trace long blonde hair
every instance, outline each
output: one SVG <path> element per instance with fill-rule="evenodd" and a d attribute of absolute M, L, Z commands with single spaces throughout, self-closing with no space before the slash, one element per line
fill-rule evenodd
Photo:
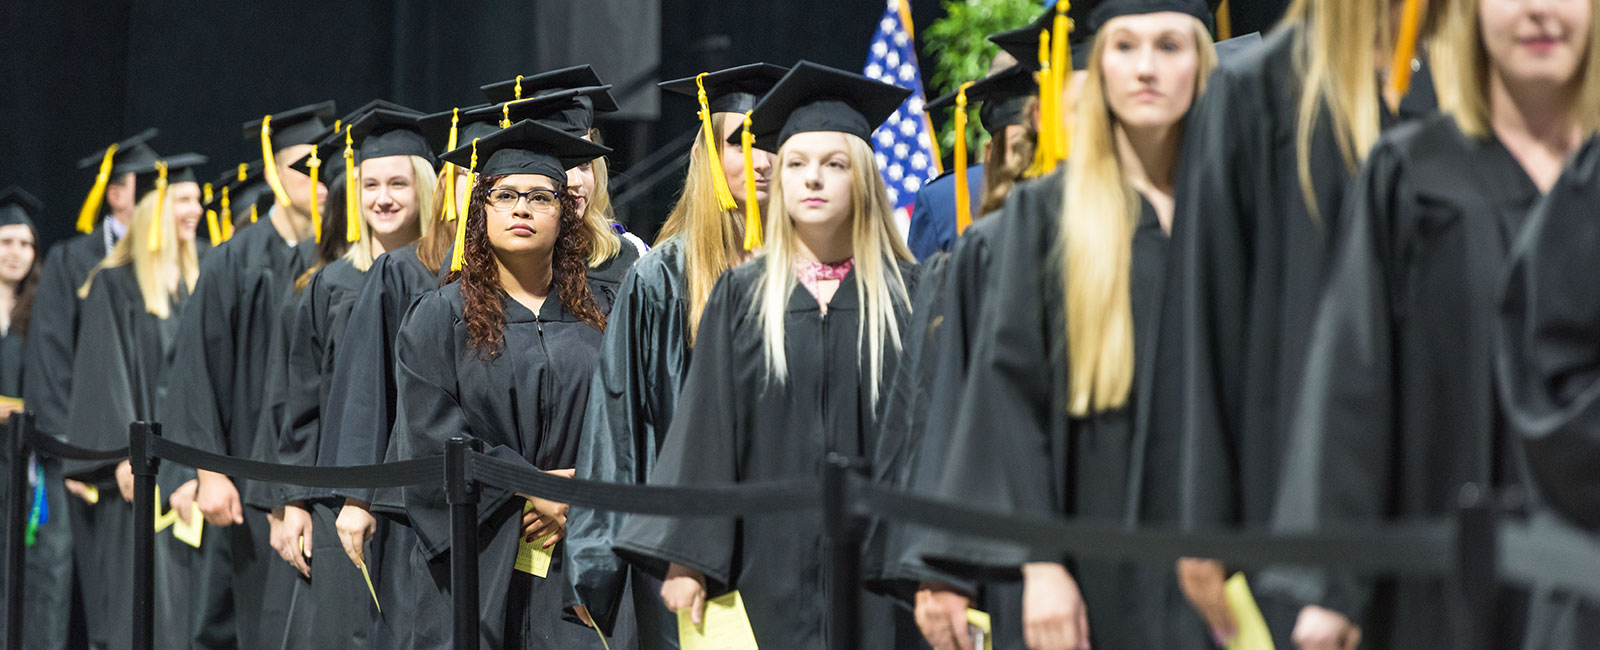
<path fill-rule="evenodd" d="M 864 341 L 868 346 L 867 373 L 872 404 L 878 402 L 885 342 L 900 350 L 901 336 L 895 308 L 909 309 L 908 289 L 897 262 L 914 260 L 898 236 L 885 186 L 876 166 L 873 149 L 867 142 L 852 136 L 843 136 L 850 161 L 852 211 L 851 226 L 855 284 L 861 302 L 857 343 Z M 752 313 L 760 319 L 768 374 L 782 383 L 788 378 L 785 345 L 785 321 L 790 297 L 798 283 L 795 272 L 798 242 L 794 226 L 784 204 L 781 180 L 771 185 L 765 229 L 765 267 L 752 304 Z M 782 160 L 787 149 L 781 147 L 776 158 Z"/>
<path fill-rule="evenodd" d="M 1125 176 L 1117 144 L 1115 117 L 1105 97 L 1102 62 L 1109 38 L 1104 31 L 1094 42 L 1087 75 L 1075 110 L 1072 148 L 1064 182 L 1064 194 L 1056 244 L 1056 266 L 1064 293 L 1069 414 L 1078 418 L 1123 406 L 1131 393 L 1135 365 L 1131 297 L 1132 243 L 1140 212 L 1140 197 Z M 1217 62 L 1209 31 L 1199 20 L 1192 21 L 1199 56 L 1194 87 L 1196 99 L 1204 90 L 1205 81 Z"/>
<path fill-rule="evenodd" d="M 614 257 L 621 251 L 622 240 L 612 228 L 613 218 L 611 200 L 609 192 L 609 166 L 605 157 L 599 157 L 590 162 L 594 180 L 594 189 L 583 213 L 583 229 L 591 245 L 588 261 L 590 267 L 597 267 Z M 591 128 L 589 134 L 591 140 L 597 144 L 602 144 L 600 130 Z"/>
<path fill-rule="evenodd" d="M 148 191 L 137 203 L 126 235 L 120 239 L 108 254 L 90 273 L 78 291 L 79 299 L 87 297 L 97 276 L 102 270 L 131 264 L 147 312 L 161 319 L 169 318 L 175 293 L 166 286 L 167 272 L 176 267 L 185 290 L 192 291 L 198 278 L 199 270 L 194 240 L 183 241 L 178 238 L 174 208 L 175 202 L 170 186 L 161 209 L 161 242 L 155 251 L 149 248 L 149 233 L 156 218 L 158 191 Z"/>
<path fill-rule="evenodd" d="M 412 181 L 415 192 L 419 237 L 426 235 L 432 230 L 435 219 L 431 217 L 436 213 L 435 198 L 437 179 L 435 170 L 427 160 L 418 156 L 407 156 L 412 170 Z M 346 187 L 344 191 L 356 193 L 362 217 L 359 221 L 358 236 L 342 257 L 363 272 L 370 269 L 376 257 L 373 253 L 373 239 L 369 222 L 371 216 L 365 201 L 359 199 L 362 190 L 359 166 L 356 174 L 358 183 L 356 187 Z"/>
<path fill-rule="evenodd" d="M 693 346 L 704 307 L 718 278 L 743 259 L 744 218 L 739 212 L 723 210 L 717 197 L 710 157 L 705 152 L 705 138 L 694 138 L 683 191 L 658 234 L 656 246 L 674 237 L 680 238 L 684 254 L 684 272 L 688 298 L 688 344 Z M 731 113 L 717 113 L 712 116 L 714 126 L 720 134 L 730 119 L 742 119 L 742 115 Z"/>
<path fill-rule="evenodd" d="M 1450 53 L 1444 57 L 1434 56 L 1431 60 L 1439 78 L 1452 79 L 1450 84 L 1440 84 L 1437 89 L 1441 109 L 1451 115 L 1464 134 L 1481 138 L 1490 136 L 1490 112 L 1487 92 L 1490 64 L 1483 42 L 1478 0 L 1453 0 L 1454 6 L 1444 22 L 1430 52 L 1443 51 Z M 1573 114 L 1587 134 L 1600 130 L 1600 45 L 1600 19 L 1592 18 L 1586 40 L 1587 50 L 1575 79 L 1579 87 Z M 1593 16 L 1600 16 L 1600 0 L 1589 0 Z"/>

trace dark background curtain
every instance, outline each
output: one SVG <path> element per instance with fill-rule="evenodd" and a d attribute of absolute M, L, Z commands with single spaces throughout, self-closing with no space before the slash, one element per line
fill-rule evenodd
<path fill-rule="evenodd" d="M 719 3 L 696 0 L 292 0 L 249 2 L 185 0 L 4 0 L 0 8 L 0 186 L 17 183 L 46 200 L 48 216 L 38 225 L 46 243 L 69 235 L 79 206 L 93 179 L 93 170 L 77 170 L 75 162 L 140 129 L 154 125 L 163 133 L 152 145 L 161 153 L 200 152 L 212 158 L 207 178 L 260 156 L 256 139 L 244 139 L 240 125 L 261 115 L 331 98 L 345 111 L 378 97 L 430 112 L 481 102 L 478 85 L 566 65 L 591 62 L 623 102 L 623 111 L 599 119 L 606 143 L 618 150 L 612 161 L 620 221 L 649 241 L 681 184 L 677 166 L 696 121 L 691 99 L 660 96 L 654 82 L 759 60 L 788 65 L 803 58 L 849 70 L 860 70 L 883 3 L 870 0 L 731 0 Z M 1235 32 L 1266 28 L 1280 12 L 1285 0 L 1234 1 Z M 923 27 L 942 15 L 941 2 L 912 0 L 914 24 Z M 933 62 L 923 54 L 925 76 Z"/>

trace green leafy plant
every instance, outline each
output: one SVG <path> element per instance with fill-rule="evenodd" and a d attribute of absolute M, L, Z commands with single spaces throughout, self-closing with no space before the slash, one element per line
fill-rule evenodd
<path fill-rule="evenodd" d="M 921 34 L 924 49 L 936 62 L 929 89 L 929 99 L 956 91 L 962 83 L 979 79 L 987 75 L 990 61 L 1000 49 L 985 38 L 989 34 L 1019 28 L 1042 12 L 1041 0 L 945 0 L 943 17 L 929 25 Z M 968 133 L 969 151 L 977 152 L 987 138 L 979 123 L 976 103 L 968 108 Z M 955 141 L 953 119 L 945 119 L 939 130 L 940 152 L 948 156 Z"/>

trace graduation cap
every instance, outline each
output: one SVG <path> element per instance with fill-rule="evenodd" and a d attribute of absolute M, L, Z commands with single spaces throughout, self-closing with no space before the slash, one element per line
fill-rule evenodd
<path fill-rule="evenodd" d="M 789 71 L 785 67 L 766 63 L 754 63 L 660 83 L 658 87 L 668 92 L 696 98 L 703 92 L 702 109 L 709 107 L 710 113 L 745 113 L 751 111 L 763 96 Z"/>
<path fill-rule="evenodd" d="M 31 229 L 35 229 L 35 218 L 42 216 L 43 205 L 36 197 L 16 185 L 0 190 L 0 226 L 19 225 L 26 225 Z"/>
<path fill-rule="evenodd" d="M 198 182 L 195 172 L 195 168 L 209 161 L 205 156 L 193 153 L 185 153 L 167 157 L 156 161 L 147 166 L 139 166 L 129 170 L 136 174 L 137 194 L 141 197 L 150 192 L 156 192 L 155 214 L 150 224 L 148 234 L 148 246 L 151 251 L 160 250 L 166 229 L 162 226 L 165 207 L 165 193 L 173 183 Z"/>
<path fill-rule="evenodd" d="M 791 136 L 809 132 L 843 132 L 869 142 L 873 131 L 898 109 L 911 90 L 853 73 L 802 60 L 774 86 L 751 113 L 748 128 L 754 136 L 754 147 L 775 153 Z"/>
<path fill-rule="evenodd" d="M 276 169 L 275 153 L 292 146 L 313 143 L 327 127 L 327 122 L 334 117 L 336 106 L 332 100 L 300 107 L 247 122 L 243 124 L 244 138 L 259 137 L 262 151 L 263 169 L 265 179 L 278 202 L 288 204 L 290 200 L 283 188 Z"/>
<path fill-rule="evenodd" d="M 218 212 L 221 242 L 231 238 L 234 224 L 248 214 L 251 223 L 256 221 L 263 209 L 269 209 L 275 199 L 265 182 L 262 164 L 260 160 L 246 164 L 242 163 L 220 177 L 213 183 L 214 189 L 211 200 L 204 206 L 206 210 Z"/>
<path fill-rule="evenodd" d="M 86 157 L 78 162 L 78 168 L 83 169 L 98 167 L 98 173 L 90 192 L 81 208 L 76 227 L 80 232 L 89 233 L 94 229 L 107 187 L 113 174 L 121 175 L 128 172 L 133 167 L 154 161 L 159 155 L 146 144 L 160 133 L 158 129 L 150 128 L 122 141 L 109 146 L 103 151 Z"/>
<path fill-rule="evenodd" d="M 587 136 L 593 125 L 594 97 L 609 96 L 610 84 L 557 90 L 519 100 L 513 100 L 470 111 L 466 116 L 473 121 L 492 119 L 498 129 L 526 119 L 539 121 L 579 137 Z"/>
<path fill-rule="evenodd" d="M 456 148 L 460 142 L 470 142 L 473 138 L 481 139 L 499 130 L 499 114 L 491 117 L 481 115 L 481 109 L 492 108 L 494 104 L 485 103 L 466 107 L 458 107 L 448 110 L 420 116 L 418 120 L 419 127 L 437 156 Z M 477 118 L 469 117 L 474 114 L 480 114 Z"/>
<path fill-rule="evenodd" d="M 604 84 L 591 65 L 585 64 L 531 75 L 519 75 L 511 80 L 484 85 L 479 88 L 491 103 L 502 103 L 519 99 L 528 98 L 559 90 L 574 88 L 600 86 Z M 613 112 L 620 109 L 615 100 L 608 92 L 592 98 L 594 110 L 600 112 Z"/>
<path fill-rule="evenodd" d="M 570 134 L 556 127 L 534 120 L 524 120 L 481 139 L 476 139 L 441 156 L 444 161 L 463 167 L 484 176 L 497 176 L 511 174 L 537 174 L 565 183 L 566 170 L 610 153 L 612 149 Z M 452 271 L 459 271 L 463 262 L 466 218 L 458 218 L 456 235 L 451 265 Z"/>
<path fill-rule="evenodd" d="M 984 129 L 991 133 L 995 133 L 1007 126 L 1021 124 L 1025 121 L 1024 110 L 1029 99 L 1038 94 L 1038 85 L 1033 75 L 1024 65 L 1016 64 L 965 86 L 965 103 L 982 102 L 979 113 Z M 929 101 L 925 106 L 925 111 L 939 110 L 957 105 L 961 94 L 959 90 Z"/>
<path fill-rule="evenodd" d="M 1013 57 L 1029 71 L 1039 71 L 1042 66 L 1040 59 L 1041 34 L 1048 32 L 1053 44 L 1057 36 L 1055 22 L 1057 9 L 1053 7 L 1045 10 L 1040 16 L 1021 28 L 989 35 L 988 39 Z M 1074 0 L 1063 14 L 1066 20 L 1065 30 L 1069 33 L 1068 44 L 1071 48 L 1074 70 L 1085 69 L 1094 34 L 1085 28 L 1090 12 L 1097 4 L 1089 0 Z"/>
<path fill-rule="evenodd" d="M 1089 18 L 1086 25 L 1086 35 L 1093 36 L 1108 22 L 1116 17 L 1164 12 L 1175 12 L 1191 15 L 1205 24 L 1208 31 L 1214 30 L 1214 11 L 1221 0 L 1099 0 L 1089 13 Z"/>

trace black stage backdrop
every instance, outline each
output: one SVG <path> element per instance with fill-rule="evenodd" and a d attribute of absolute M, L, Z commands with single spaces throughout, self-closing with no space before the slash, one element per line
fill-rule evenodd
<path fill-rule="evenodd" d="M 655 81 L 760 60 L 787 65 L 803 58 L 849 70 L 861 69 L 883 2 L 872 0 L 468 0 L 297 0 L 230 2 L 191 0 L 4 0 L 0 5 L 0 186 L 17 183 L 46 200 L 48 217 L 38 226 L 46 243 L 68 236 L 94 170 L 77 170 L 74 162 L 135 131 L 153 125 L 163 132 L 153 146 L 162 153 L 199 152 L 212 158 L 206 177 L 260 156 L 257 141 L 243 139 L 240 124 L 261 115 L 331 98 L 345 111 L 379 96 L 429 112 L 482 101 L 477 85 L 565 65 L 593 63 L 623 102 L 623 111 L 600 119 L 606 142 L 618 150 L 612 161 L 620 221 L 650 241 L 680 185 L 677 165 L 695 122 L 692 100 L 660 96 Z M 1236 32 L 1260 29 L 1274 20 L 1285 0 L 1233 1 Z M 940 1 L 912 0 L 914 22 L 921 27 L 943 15 Z"/>

